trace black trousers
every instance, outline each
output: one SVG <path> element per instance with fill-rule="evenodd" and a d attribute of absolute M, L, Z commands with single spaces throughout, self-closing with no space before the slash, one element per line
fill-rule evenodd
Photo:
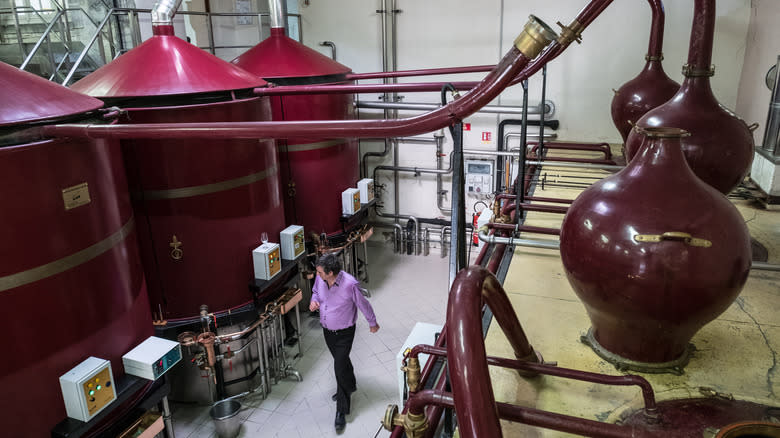
<path fill-rule="evenodd" d="M 349 357 L 354 339 L 355 331 L 355 325 L 348 328 L 334 331 L 323 328 L 324 336 L 327 345 L 334 360 L 334 369 L 337 385 L 336 401 L 337 405 L 337 411 L 346 414 L 350 412 L 351 393 L 356 390 L 356 381 L 353 366 Z"/>

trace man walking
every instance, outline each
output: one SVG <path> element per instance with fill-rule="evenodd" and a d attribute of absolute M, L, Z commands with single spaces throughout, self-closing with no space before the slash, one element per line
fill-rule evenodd
<path fill-rule="evenodd" d="M 356 381 L 352 364 L 349 357 L 354 339 L 358 308 L 362 312 L 369 324 L 371 333 L 376 333 L 379 329 L 374 312 L 370 304 L 361 293 L 358 280 L 349 274 L 341 270 L 341 263 L 334 254 L 327 254 L 320 257 L 316 264 L 317 277 L 312 290 L 312 297 L 309 308 L 311 312 L 319 310 L 325 341 L 334 359 L 334 368 L 338 391 L 331 397 L 336 401 L 337 409 L 334 426 L 337 432 L 342 432 L 346 425 L 345 415 L 350 414 L 351 395 L 356 389 Z"/>

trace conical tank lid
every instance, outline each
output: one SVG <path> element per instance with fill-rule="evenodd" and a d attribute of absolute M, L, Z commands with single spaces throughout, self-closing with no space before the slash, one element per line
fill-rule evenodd
<path fill-rule="evenodd" d="M 343 75 L 349 73 L 351 69 L 286 36 L 283 28 L 272 28 L 270 36 L 243 54 L 231 61 L 234 64 L 267 80 L 275 78 L 291 78 L 320 76 Z"/>
<path fill-rule="evenodd" d="M 7 64 L 0 62 L 0 87 L 3 91 L 4 98 L 0 99 L 0 127 L 9 126 L 31 122 L 65 117 L 94 110 L 103 106 L 103 101 L 81 94 L 55 83 Z"/>
<path fill-rule="evenodd" d="M 257 76 L 249 73 L 171 34 L 172 35 L 154 35 L 145 42 L 75 83 L 71 88 L 94 97 L 109 98 L 192 94 L 236 90 L 265 86 L 266 82 Z"/>

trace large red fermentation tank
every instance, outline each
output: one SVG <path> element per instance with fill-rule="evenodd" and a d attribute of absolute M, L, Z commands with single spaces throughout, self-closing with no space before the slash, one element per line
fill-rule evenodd
<path fill-rule="evenodd" d="M 133 216 L 119 146 L 116 141 L 72 138 L 12 140 L 17 129 L 43 124 L 94 119 L 103 103 L 0 62 L 0 87 L 9 98 L 0 100 L 0 134 L 6 134 L 0 144 L 0 172 L 3 176 L 0 199 L 3 206 L 0 224 L 0 316 L 6 329 L 4 360 L 0 361 L 0 384 L 4 393 L 0 403 L 0 421 L 3 437 L 45 437 L 66 415 L 58 378 L 90 356 L 111 360 L 114 378 L 119 380 L 124 374 L 121 356 L 153 333 L 147 293 L 137 245 L 138 218 Z"/>
<path fill-rule="evenodd" d="M 348 188 L 354 188 L 359 178 L 358 141 L 345 139 L 298 138 L 278 141 L 280 156 L 282 189 L 287 223 L 303 225 L 307 232 L 334 234 L 341 231 L 341 193 Z M 349 68 L 326 57 L 286 36 L 284 27 L 272 27 L 268 38 L 232 61 L 236 65 L 275 84 L 282 85 L 301 85 L 345 83 Z M 313 94 L 298 96 L 272 96 L 273 119 L 279 121 L 354 119 L 353 95 L 337 95 Z"/>
<path fill-rule="evenodd" d="M 251 251 L 260 244 L 263 231 L 274 237 L 284 228 L 283 208 L 280 197 L 277 152 L 271 140 L 208 140 L 193 138 L 184 140 L 126 140 L 122 142 L 134 208 L 138 218 L 144 267 L 148 278 L 152 310 L 168 320 L 198 316 L 200 305 L 207 305 L 211 312 L 225 311 L 251 301 L 248 284 L 254 278 Z M 269 99 L 253 96 L 252 88 L 266 84 L 263 80 L 209 54 L 173 35 L 171 25 L 154 26 L 155 36 L 73 85 L 74 89 L 122 107 L 121 123 L 211 122 L 271 120 Z"/>

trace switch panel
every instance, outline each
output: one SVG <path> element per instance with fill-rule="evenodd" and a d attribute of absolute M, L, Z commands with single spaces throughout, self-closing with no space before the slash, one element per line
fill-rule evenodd
<path fill-rule="evenodd" d="M 116 393 L 110 361 L 94 357 L 90 357 L 63 375 L 59 379 L 67 414 L 71 418 L 86 422 L 91 419 L 116 399 Z"/>
<path fill-rule="evenodd" d="M 361 207 L 360 194 L 360 190 L 356 188 L 351 188 L 342 192 L 342 215 L 350 215 L 354 214 L 359 211 Z"/>
<path fill-rule="evenodd" d="M 180 343 L 162 338 L 151 336 L 122 357 L 124 367 L 126 373 L 150 380 L 155 380 L 161 376 L 166 372 L 174 365 L 180 361 L 182 356 Z"/>
<path fill-rule="evenodd" d="M 280 248 L 279 244 L 273 243 L 265 243 L 254 249 L 252 253 L 255 278 L 263 280 L 269 280 L 281 271 L 281 265 Z"/>
<path fill-rule="evenodd" d="M 357 187 L 360 192 L 360 201 L 362 204 L 366 204 L 373 200 L 375 195 L 374 190 L 374 180 L 370 178 L 365 178 L 358 181 Z"/>
<path fill-rule="evenodd" d="M 289 260 L 293 260 L 305 252 L 304 231 L 304 227 L 296 225 L 292 225 L 281 231 L 280 236 L 281 254 L 283 259 Z"/>
<path fill-rule="evenodd" d="M 465 165 L 465 171 L 466 191 L 471 194 L 478 195 L 487 195 L 493 193 L 493 184 L 494 178 L 493 165 L 493 161 L 477 160 L 466 160 Z"/>

